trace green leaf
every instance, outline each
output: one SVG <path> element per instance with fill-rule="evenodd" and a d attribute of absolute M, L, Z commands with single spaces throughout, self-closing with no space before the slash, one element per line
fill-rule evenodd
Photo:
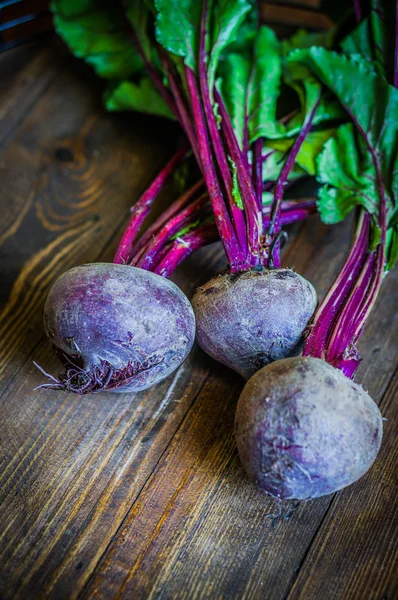
<path fill-rule="evenodd" d="M 335 224 L 346 218 L 351 211 L 357 206 L 358 202 L 354 191 L 341 188 L 337 188 L 326 185 L 318 191 L 318 201 L 317 203 L 318 211 L 323 222 L 327 224 Z"/>
<path fill-rule="evenodd" d="M 276 181 L 280 174 L 282 168 L 285 162 L 286 156 L 286 152 L 279 150 L 272 150 L 263 163 L 263 181 Z M 305 170 L 300 167 L 296 162 L 290 172 L 288 177 L 288 181 L 292 181 L 307 174 L 306 173 Z"/>
<path fill-rule="evenodd" d="M 378 213 L 377 191 L 376 187 L 374 166 L 367 153 L 363 152 L 365 144 L 356 138 L 356 132 L 352 123 L 348 123 L 339 128 L 335 137 L 328 140 L 317 161 L 318 172 L 317 177 L 319 181 L 325 184 L 320 190 L 319 194 L 318 207 L 322 220 L 329 224 L 336 223 L 344 219 L 355 206 L 362 205 L 372 216 L 377 217 Z M 358 153 L 358 147 L 362 150 L 362 154 Z"/>
<path fill-rule="evenodd" d="M 348 113 L 353 117 L 355 124 L 362 129 L 369 144 L 379 156 L 380 164 L 388 189 L 391 185 L 392 164 L 396 157 L 396 151 L 398 140 L 398 89 L 388 85 L 384 78 L 377 74 L 370 64 L 364 59 L 357 56 L 353 59 L 321 48 L 313 48 L 303 51 L 295 51 L 291 56 L 291 61 L 307 65 L 323 84 L 327 86 L 336 96 Z"/>
<path fill-rule="evenodd" d="M 317 160 L 326 142 L 335 135 L 337 129 L 328 129 L 326 130 L 310 132 L 305 139 L 300 149 L 296 159 L 297 164 L 308 174 L 314 176 L 317 172 Z M 273 148 L 284 153 L 288 153 L 294 143 L 294 139 L 290 138 L 286 138 L 278 140 L 271 140 L 267 142 L 265 148 Z"/>
<path fill-rule="evenodd" d="M 294 89 L 298 95 L 301 107 L 302 123 L 310 113 L 321 98 L 322 87 L 318 79 L 313 76 L 310 69 L 302 62 L 291 60 L 291 57 L 295 57 L 296 55 L 306 51 L 297 50 L 290 55 L 285 63 L 284 75 L 286 83 Z"/>
<path fill-rule="evenodd" d="M 167 50 L 173 54 L 183 57 L 185 64 L 193 70 L 195 70 L 198 56 L 200 36 L 200 27 L 202 7 L 202 3 L 198 0 L 155 0 L 155 6 L 157 11 L 155 35 L 158 42 Z"/>
<path fill-rule="evenodd" d="M 90 64 L 99 76 L 110 79 L 120 80 L 127 79 L 142 69 L 142 63 L 122 25 L 117 4 L 107 3 L 105 7 L 94 0 L 73 1 L 61 0 L 55 0 L 51 6 L 54 16 L 54 25 L 57 32 L 64 40 L 74 55 Z"/>
<path fill-rule="evenodd" d="M 114 88 L 107 91 L 105 95 L 105 105 L 108 111 L 124 111 L 131 110 L 165 117 L 173 119 L 174 117 L 168 106 L 163 99 L 158 93 L 149 77 L 142 77 L 138 84 L 127 81 L 122 82 Z"/>
<path fill-rule="evenodd" d="M 217 86 L 223 98 L 226 108 L 231 120 L 236 137 L 241 148 L 242 147 L 246 110 L 247 87 L 249 80 L 251 67 L 250 62 L 246 57 L 239 54 L 232 53 L 228 54 L 221 67 L 221 76 L 217 81 Z"/>
<path fill-rule="evenodd" d="M 340 103 L 329 94 L 322 90 L 322 86 L 318 79 L 312 74 L 309 66 L 303 61 L 297 60 L 296 57 L 305 55 L 308 50 L 296 50 L 287 56 L 284 62 L 284 81 L 295 90 L 298 96 L 300 104 L 300 111 L 290 119 L 286 127 L 286 136 L 297 135 L 302 128 L 305 120 L 310 114 L 318 102 L 317 110 L 313 118 L 313 126 L 324 124 L 328 122 L 346 117 Z"/>
<path fill-rule="evenodd" d="M 333 97 L 324 90 L 313 121 L 313 126 L 322 126 L 327 127 L 330 122 L 337 121 L 347 120 L 347 116 L 340 103 Z M 304 107 L 301 107 L 301 110 L 291 117 L 286 125 L 286 136 L 289 137 L 295 136 L 299 133 L 303 126 L 304 114 Z"/>
<path fill-rule="evenodd" d="M 247 14 L 252 8 L 250 3 L 246 0 L 215 0 L 213 4 L 213 10 L 210 9 L 211 16 L 210 29 L 210 56 L 208 66 L 209 89 L 212 95 L 214 85 L 216 72 L 220 59 L 222 53 L 231 43 L 235 41 L 240 27 Z"/>
<path fill-rule="evenodd" d="M 345 53 L 353 55 L 360 55 L 369 62 L 372 62 L 373 58 L 369 25 L 369 19 L 365 19 L 341 42 L 341 46 L 345 52 Z"/>
<path fill-rule="evenodd" d="M 301 168 L 302 168 L 310 175 L 314 176 L 317 172 L 317 160 L 326 142 L 335 134 L 336 130 L 334 129 L 327 129 L 327 130 L 312 132 L 308 134 L 301 147 L 297 156 L 297 162 Z"/>
<path fill-rule="evenodd" d="M 396 7 L 391 10 L 387 1 L 371 0 L 370 25 L 372 40 L 372 45 L 374 57 L 378 71 L 387 80 L 392 74 L 394 65 L 393 60 L 394 53 L 390 50 L 395 47 L 395 37 L 391 34 L 394 29 L 393 27 L 387 28 L 386 23 L 394 23 Z"/>
<path fill-rule="evenodd" d="M 264 191 L 262 194 L 262 206 L 270 206 L 274 200 L 274 195 L 272 192 L 268 191 Z"/>
<path fill-rule="evenodd" d="M 356 55 L 360 55 L 369 62 L 373 64 L 378 72 L 384 79 L 392 81 L 394 68 L 393 59 L 394 54 L 391 51 L 395 44 L 394 27 L 386 27 L 386 23 L 394 23 L 395 19 L 395 8 L 392 3 L 378 0 L 371 0 L 371 9 L 369 17 L 365 19 L 342 41 L 341 46 L 347 54 Z"/>
<path fill-rule="evenodd" d="M 302 128 L 304 119 L 319 98 L 321 87 L 316 78 L 312 77 L 308 68 L 298 65 L 294 66 L 291 72 L 285 75 L 289 83 L 298 93 L 302 109 L 285 124 L 278 121 L 276 117 L 282 76 L 282 54 L 292 47 L 306 46 L 315 40 L 319 43 L 330 44 L 332 40 L 332 34 L 310 34 L 302 30 L 288 42 L 279 42 L 271 29 L 263 27 L 255 34 L 247 35 L 245 45 L 242 44 L 240 53 L 229 52 L 219 66 L 220 78 L 217 83 L 232 121 L 235 133 L 241 147 L 242 145 L 246 111 L 249 117 L 249 143 L 260 137 L 271 139 L 280 139 L 297 135 Z M 321 99 L 314 120 L 314 125 L 343 117 L 344 113 L 339 102 L 330 95 Z"/>
<path fill-rule="evenodd" d="M 295 49 L 302 49 L 309 48 L 313 46 L 319 46 L 327 48 L 331 48 L 334 41 L 335 31 L 333 27 L 332 29 L 319 33 L 309 32 L 303 29 L 300 29 L 289 38 L 282 41 L 282 51 L 284 56 L 286 56 Z"/>
<path fill-rule="evenodd" d="M 284 134 L 284 128 L 276 119 L 277 102 L 281 83 L 282 67 L 280 44 L 275 34 L 270 28 L 263 26 L 258 31 L 254 44 L 252 68 L 249 79 L 247 108 L 248 116 L 249 142 L 253 142 L 260 137 L 272 138 L 279 137 Z"/>

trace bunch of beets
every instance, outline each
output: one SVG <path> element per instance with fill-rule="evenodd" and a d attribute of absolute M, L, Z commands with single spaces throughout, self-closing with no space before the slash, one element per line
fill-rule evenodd
<path fill-rule="evenodd" d="M 51 344 L 66 370 L 43 387 L 81 393 L 142 391 L 169 376 L 187 357 L 195 338 L 205 353 L 237 372 L 247 381 L 237 405 L 236 440 L 243 467 L 259 489 L 279 499 L 310 499 L 330 493 L 349 485 L 367 471 L 375 459 L 382 440 L 382 417 L 376 404 L 353 378 L 361 360 L 356 345 L 386 275 L 398 256 L 398 53 L 395 33 L 387 24 L 396 22 L 395 6 L 372 1 L 366 12 L 357 0 L 352 14 L 328 32 L 314 34 L 301 30 L 283 41 L 261 21 L 257 4 L 254 0 L 129 0 L 113 3 L 102 0 L 53 0 L 55 28 L 76 56 L 84 59 L 107 83 L 103 99 L 108 110 L 133 110 L 177 120 L 185 140 L 134 206 L 112 263 L 77 265 L 59 278 L 50 290 L 44 310 L 44 326 Z M 317 211 L 326 224 L 336 224 L 354 210 L 355 224 L 352 242 L 340 272 L 320 305 L 313 285 L 291 268 L 282 267 L 280 256 L 286 234 L 282 228 Z M 168 279 L 181 262 L 195 250 L 221 240 L 229 268 L 198 288 L 191 301 Z M 142 234 L 141 228 L 165 182 L 183 168 L 196 178 Z M 302 177 L 317 182 L 317 201 L 285 198 L 285 193 Z"/>

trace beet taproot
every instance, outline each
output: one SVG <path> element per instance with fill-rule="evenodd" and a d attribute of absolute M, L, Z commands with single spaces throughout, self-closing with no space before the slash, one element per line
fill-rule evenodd
<path fill-rule="evenodd" d="M 306 279 L 289 269 L 258 269 L 235 274 L 226 273 L 215 277 L 195 292 L 192 303 L 196 318 L 197 340 L 202 349 L 215 359 L 240 373 L 245 379 L 249 379 L 255 372 L 270 362 L 291 356 L 299 353 L 303 339 L 303 333 L 316 308 L 317 298 L 314 288 Z"/>
<path fill-rule="evenodd" d="M 322 359 L 306 357 L 294 357 L 270 364 L 256 373 L 246 385 L 238 401 L 235 425 L 237 447 L 244 469 L 260 490 L 280 499 L 311 499 L 335 492 L 355 482 L 370 468 L 377 455 L 382 440 L 382 417 L 376 404 L 364 390 Z"/>
<path fill-rule="evenodd" d="M 129 266 L 109 263 L 85 264 L 71 269 L 57 280 L 49 292 L 44 311 L 44 322 L 46 333 L 54 349 L 66 368 L 66 372 L 58 378 L 58 388 L 82 394 L 103 391 L 125 392 L 142 390 L 161 381 L 176 369 L 186 358 L 193 344 L 195 332 L 195 319 L 190 303 L 183 293 L 174 283 L 153 273 Z"/>

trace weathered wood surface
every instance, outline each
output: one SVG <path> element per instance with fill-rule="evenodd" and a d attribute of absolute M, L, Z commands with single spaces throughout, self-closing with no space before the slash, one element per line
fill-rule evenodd
<path fill-rule="evenodd" d="M 68 57 L 59 43 L 47 48 L 35 44 L 7 53 L 19 65 L 15 73 L 1 55 L 0 134 L 0 164 L 2 216 L 0 224 L 0 266 L 2 315 L 0 319 L 0 598 L 213 598 L 392 599 L 398 597 L 397 444 L 397 354 L 398 320 L 396 316 L 397 269 L 389 275 L 360 346 L 364 359 L 358 376 L 380 406 L 386 419 L 384 444 L 376 465 L 360 482 L 335 495 L 304 504 L 285 503 L 280 506 L 255 491 L 240 467 L 233 439 L 234 407 L 243 384 L 239 377 L 208 359 L 197 347 L 177 373 L 153 389 L 139 394 L 99 395 L 82 398 L 59 392 L 33 390 L 44 379 L 31 360 L 56 373 L 57 365 L 42 334 L 41 313 L 46 293 L 56 277 L 71 265 L 98 260 L 110 260 L 129 207 L 175 147 L 177 130 L 173 125 L 141 116 L 105 115 L 100 104 L 100 86 L 91 74 Z M 311 279 L 322 296 L 339 267 L 349 240 L 350 224 L 327 229 L 314 218 L 307 224 L 293 228 L 283 261 Z M 222 254 L 217 246 L 192 258 L 180 270 L 176 279 L 187 293 L 223 265 Z M 170 187 L 162 200 L 170 198 Z"/>

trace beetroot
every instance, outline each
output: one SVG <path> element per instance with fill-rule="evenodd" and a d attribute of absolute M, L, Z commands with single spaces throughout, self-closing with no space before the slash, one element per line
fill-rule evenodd
<path fill-rule="evenodd" d="M 270 364 L 256 373 L 245 386 L 238 403 L 236 417 L 236 437 L 240 459 L 247 473 L 260 490 L 280 499 L 309 499 L 329 494 L 354 482 L 368 470 L 376 458 L 382 440 L 382 418 L 378 407 L 364 390 L 326 362 L 318 358 L 295 357 Z"/>
<path fill-rule="evenodd" d="M 185 360 L 193 344 L 195 332 L 195 320 L 190 303 L 175 284 L 153 273 L 125 265 L 98 263 L 72 268 L 60 277 L 50 290 L 44 310 L 44 323 L 47 336 L 66 369 L 65 374 L 49 386 L 82 394 L 103 391 L 115 391 L 119 392 L 143 390 L 165 378 Z"/>
<path fill-rule="evenodd" d="M 261 269 L 248 271 L 234 275 L 229 273 L 216 276 L 205 285 L 197 290 L 192 301 L 197 323 L 197 339 L 200 346 L 211 356 L 239 373 L 247 379 L 262 367 L 272 361 L 297 354 L 300 350 L 303 339 L 303 332 L 314 312 L 317 302 L 316 292 L 311 284 L 301 276 L 289 269 Z"/>

